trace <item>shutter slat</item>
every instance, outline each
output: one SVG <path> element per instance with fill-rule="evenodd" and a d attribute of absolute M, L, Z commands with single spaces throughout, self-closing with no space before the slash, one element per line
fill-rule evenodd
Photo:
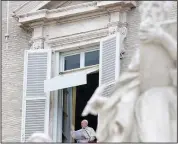
<path fill-rule="evenodd" d="M 51 60 L 51 50 L 43 50 L 45 51 L 39 50 L 41 51 L 35 50 L 33 51 L 31 50 L 27 51 L 26 50 L 26 54 L 25 58 L 26 62 L 24 62 L 24 73 L 25 71 L 24 78 L 24 89 L 23 108 L 22 135 L 22 142 L 26 141 L 32 133 L 37 132 L 45 132 L 45 122 L 48 118 L 48 116 L 46 113 L 47 109 L 48 99 L 47 95 L 44 91 L 44 80 L 45 80 L 49 77 L 48 73 L 49 74 L 51 66 L 50 64 Z"/>
<path fill-rule="evenodd" d="M 112 36 L 107 37 L 103 40 L 101 41 L 100 46 L 100 64 L 101 64 L 100 68 L 101 70 L 100 85 L 107 83 L 110 83 L 115 81 L 116 80 L 116 76 L 118 72 L 116 69 L 116 64 L 120 63 L 116 61 L 119 59 L 116 59 L 117 54 L 115 53 L 120 52 L 116 49 L 119 49 L 118 44 L 118 39 L 117 34 Z M 103 95 L 104 96 L 108 97 L 112 93 L 114 86 L 115 85 L 111 84 L 104 90 Z"/>

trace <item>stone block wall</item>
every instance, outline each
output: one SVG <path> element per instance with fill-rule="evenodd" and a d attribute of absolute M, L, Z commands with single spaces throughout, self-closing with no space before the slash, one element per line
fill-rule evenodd
<path fill-rule="evenodd" d="M 6 17 L 6 9 L 7 9 L 6 5 L 7 1 L 3 1 L 2 4 L 2 142 L 20 142 L 21 126 L 21 108 L 22 104 L 23 86 L 23 68 L 24 50 L 29 49 L 29 41 L 32 33 L 28 33 L 18 26 L 18 22 L 11 16 L 12 12 L 26 1 L 10 1 L 10 7 L 9 30 L 9 36 L 8 43 L 6 43 L 5 38 L 7 20 Z M 137 8 L 127 13 L 127 21 L 129 25 L 128 28 L 128 34 L 126 39 L 125 44 L 126 51 L 125 58 L 121 60 L 121 67 L 122 71 L 126 71 L 129 63 L 133 54 L 138 47 L 139 41 L 138 35 L 138 31 L 140 20 L 139 12 Z M 177 1 L 173 1 L 173 8 L 170 14 L 170 19 L 177 19 Z M 139 6 L 141 2 L 139 2 L 138 5 Z"/>
<path fill-rule="evenodd" d="M 20 142 L 21 126 L 21 112 L 23 89 L 23 67 L 24 61 L 23 63 L 24 55 L 24 50 L 29 48 L 29 42 L 30 34 L 29 34 L 22 29 L 17 25 L 18 23 L 11 15 L 13 10 L 17 8 L 26 1 L 10 1 L 9 24 L 9 38 L 6 44 L 5 35 L 7 27 L 7 21 L 6 16 L 7 4 L 6 6 L 7 1 L 2 1 L 2 141 L 5 142 Z"/>

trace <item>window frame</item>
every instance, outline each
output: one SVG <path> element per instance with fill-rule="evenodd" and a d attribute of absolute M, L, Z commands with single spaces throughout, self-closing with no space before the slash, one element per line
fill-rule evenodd
<path fill-rule="evenodd" d="M 59 64 L 60 62 L 60 67 L 59 72 L 67 72 L 79 69 L 86 67 L 86 68 L 89 67 L 93 66 L 95 65 L 85 66 L 85 53 L 90 52 L 96 51 L 100 51 L 100 46 L 98 45 L 94 45 L 96 46 L 91 46 L 84 49 L 75 50 L 61 53 L 59 53 L 60 57 L 59 62 L 60 60 Z M 70 56 L 76 55 L 79 54 L 80 56 L 80 67 L 78 68 L 67 70 L 65 70 L 65 57 Z"/>
<path fill-rule="evenodd" d="M 86 51 L 84 53 L 84 67 L 89 67 L 94 65 L 85 66 L 85 54 L 89 52 L 99 51 L 99 58 L 100 56 L 100 49 L 96 50 Z M 97 65 L 96 63 L 95 65 Z M 99 64 L 99 63 L 98 62 L 98 64 Z"/>
<path fill-rule="evenodd" d="M 79 68 L 70 70 L 64 71 L 64 57 L 66 56 L 75 55 L 80 53 L 80 57 L 83 56 L 82 60 L 84 57 L 85 59 L 85 52 L 95 51 L 98 50 L 100 51 L 100 43 L 94 44 L 89 45 L 91 46 L 81 46 L 79 50 L 79 48 L 73 48 L 71 51 L 71 49 L 68 51 L 55 51 L 55 66 L 54 75 L 57 76 L 60 74 L 58 73 L 64 73 L 76 71 L 83 69 L 81 68 L 83 67 L 84 69 L 84 63 L 82 67 Z M 59 111 L 59 107 L 63 107 L 63 90 L 59 90 L 54 92 L 54 115 L 52 117 L 52 126 L 51 131 L 53 134 L 53 140 L 56 142 L 62 142 L 62 122 L 62 114 L 60 110 Z M 96 66 L 98 66 L 96 65 L 91 65 L 93 66 L 89 66 L 86 68 Z M 99 66 L 99 64 L 97 65 Z"/>
<path fill-rule="evenodd" d="M 78 68 L 73 68 L 75 69 L 79 69 L 81 66 L 81 54 L 80 53 L 76 53 L 76 54 L 69 55 L 62 57 L 62 69 L 63 73 L 65 71 L 73 70 L 74 69 L 65 70 L 65 58 L 71 56 L 79 55 L 80 61 L 80 67 Z"/>

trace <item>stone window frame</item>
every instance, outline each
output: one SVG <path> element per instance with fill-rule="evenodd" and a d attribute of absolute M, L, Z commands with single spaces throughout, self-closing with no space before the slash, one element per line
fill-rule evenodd
<path fill-rule="evenodd" d="M 76 71 L 83 69 L 86 69 L 90 67 L 99 67 L 99 63 L 98 65 L 93 65 L 85 67 L 84 65 L 84 61 L 83 60 L 83 65 L 84 67 L 82 67 L 75 69 L 65 71 L 61 71 L 63 70 L 64 66 L 64 57 L 67 56 L 74 55 L 80 53 L 90 52 L 93 51 L 100 50 L 100 41 L 93 43 L 92 42 L 88 45 L 89 44 L 83 45 L 82 45 L 79 47 L 73 47 L 73 48 L 69 50 L 65 49 L 68 51 L 64 51 L 59 50 L 53 51 L 55 56 L 54 63 L 55 63 L 54 68 L 52 71 L 54 71 L 55 75 L 57 75 L 61 73 L 66 73 Z M 55 142 L 58 142 L 62 140 L 62 136 L 59 134 L 63 132 L 59 129 L 59 125 L 57 124 L 62 124 L 61 117 L 59 116 L 58 103 L 59 105 L 58 101 L 63 100 L 61 99 L 63 98 L 58 96 L 60 95 L 62 96 L 62 91 L 56 91 L 51 95 L 55 96 L 49 101 L 53 102 L 50 104 L 52 104 L 50 110 L 50 118 L 49 128 L 50 134 Z M 85 59 L 84 54 L 82 54 L 82 59 Z M 62 67 L 63 65 L 63 68 Z"/>
<path fill-rule="evenodd" d="M 59 72 L 69 72 L 74 70 L 78 70 L 78 69 L 90 67 L 91 66 L 85 66 L 85 53 L 90 52 L 91 52 L 95 51 L 100 50 L 100 45 L 93 45 L 95 46 L 91 46 L 83 49 L 70 51 L 69 52 L 65 52 L 61 53 L 59 51 L 59 61 L 60 65 Z M 64 70 L 65 62 L 65 57 L 74 55 L 78 55 L 76 54 L 80 54 L 80 67 L 78 68 L 73 69 L 69 70 Z M 93 66 L 95 65 L 90 65 Z"/>

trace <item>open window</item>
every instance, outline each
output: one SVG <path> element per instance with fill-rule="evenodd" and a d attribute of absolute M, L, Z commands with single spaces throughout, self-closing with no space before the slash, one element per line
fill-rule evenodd
<path fill-rule="evenodd" d="M 55 53 L 57 62 L 58 60 L 58 65 L 55 64 L 55 68 L 58 70 L 54 77 L 51 78 L 51 61 L 52 63 L 51 54 L 51 50 L 29 50 L 25 52 L 24 69 L 24 78 L 23 99 L 22 122 L 22 143 L 34 132 L 39 131 L 49 134 L 49 107 L 50 103 L 49 101 L 51 92 L 54 92 L 55 98 L 56 96 L 54 109 L 56 109 L 54 113 L 55 116 L 54 121 L 58 124 L 54 124 L 56 133 L 54 131 L 52 134 L 54 141 L 60 142 L 72 142 L 70 135 L 70 131 L 71 123 L 73 123 L 77 129 L 80 127 L 81 113 L 88 100 L 89 100 L 96 88 L 101 84 L 114 82 L 118 78 L 120 71 L 120 48 L 121 44 L 120 39 L 120 34 L 117 34 L 107 37 L 101 40 L 100 45 L 100 49 L 98 46 L 97 48 L 73 51 L 62 53 Z M 112 90 L 112 85 L 104 91 L 104 96 L 108 96 Z M 91 126 L 96 128 L 97 124 L 97 118 L 93 118 L 89 117 L 85 119 L 90 119 L 91 123 L 96 123 L 96 125 Z M 76 113 L 77 110 L 80 113 Z M 100 121 L 99 116 L 98 121 Z M 67 139 L 65 141 L 65 136 Z"/>
<path fill-rule="evenodd" d="M 62 63 L 61 67 L 60 67 L 62 71 L 58 77 L 58 87 L 63 94 L 63 109 L 64 113 L 62 114 L 64 118 L 60 118 L 63 124 L 63 128 L 60 134 L 62 135 L 61 139 L 58 139 L 58 141 L 63 142 L 72 142 L 70 135 L 70 126 L 71 122 L 75 127 L 75 129 L 80 129 L 80 120 L 84 119 L 81 115 L 83 109 L 99 84 L 110 83 L 114 82 L 118 78 L 120 71 L 120 34 L 116 34 L 105 38 L 100 42 L 100 49 L 86 52 L 82 51 L 74 53 L 72 52 L 62 55 L 60 60 Z M 93 117 L 90 115 L 85 118 L 89 120 L 89 127 L 91 123 L 91 125 L 95 130 L 97 126 L 97 121 L 99 121 L 97 117 Z M 104 91 L 104 96 L 109 96 L 113 88 L 113 84 Z M 62 74 L 66 76 L 65 81 L 66 79 L 67 83 L 64 88 L 64 86 L 62 86 L 61 81 L 65 83 L 61 78 Z M 64 123 L 69 126 L 64 126 Z M 97 66 L 99 62 L 99 69 Z M 50 87 L 51 84 L 47 85 Z"/>
<path fill-rule="evenodd" d="M 54 141 L 61 142 L 72 142 L 72 139 L 70 133 L 71 124 L 73 124 L 77 130 L 80 128 L 80 120 L 85 119 L 81 115 L 85 105 L 92 95 L 99 84 L 99 46 L 95 46 L 90 48 L 67 52 L 60 53 L 56 51 L 56 58 L 57 64 L 56 68 L 59 67 L 58 71 L 55 77 L 44 81 L 44 92 L 53 92 L 57 91 L 57 109 L 54 116 L 56 121 L 54 123 L 56 122 L 55 126 L 58 127 L 55 131 L 56 136 L 54 136 Z M 93 121 L 90 123 L 96 130 L 97 122 L 97 116 L 90 116 L 86 119 Z"/>
<path fill-rule="evenodd" d="M 53 78 L 44 81 L 44 91 L 46 92 L 53 91 L 66 88 L 73 87 L 81 85 L 87 84 L 87 76 L 88 74 L 99 70 L 99 51 L 97 46 L 95 47 L 90 48 L 92 49 L 76 51 L 72 52 L 68 52 L 60 54 L 59 59 L 60 64 L 59 75 Z"/>

